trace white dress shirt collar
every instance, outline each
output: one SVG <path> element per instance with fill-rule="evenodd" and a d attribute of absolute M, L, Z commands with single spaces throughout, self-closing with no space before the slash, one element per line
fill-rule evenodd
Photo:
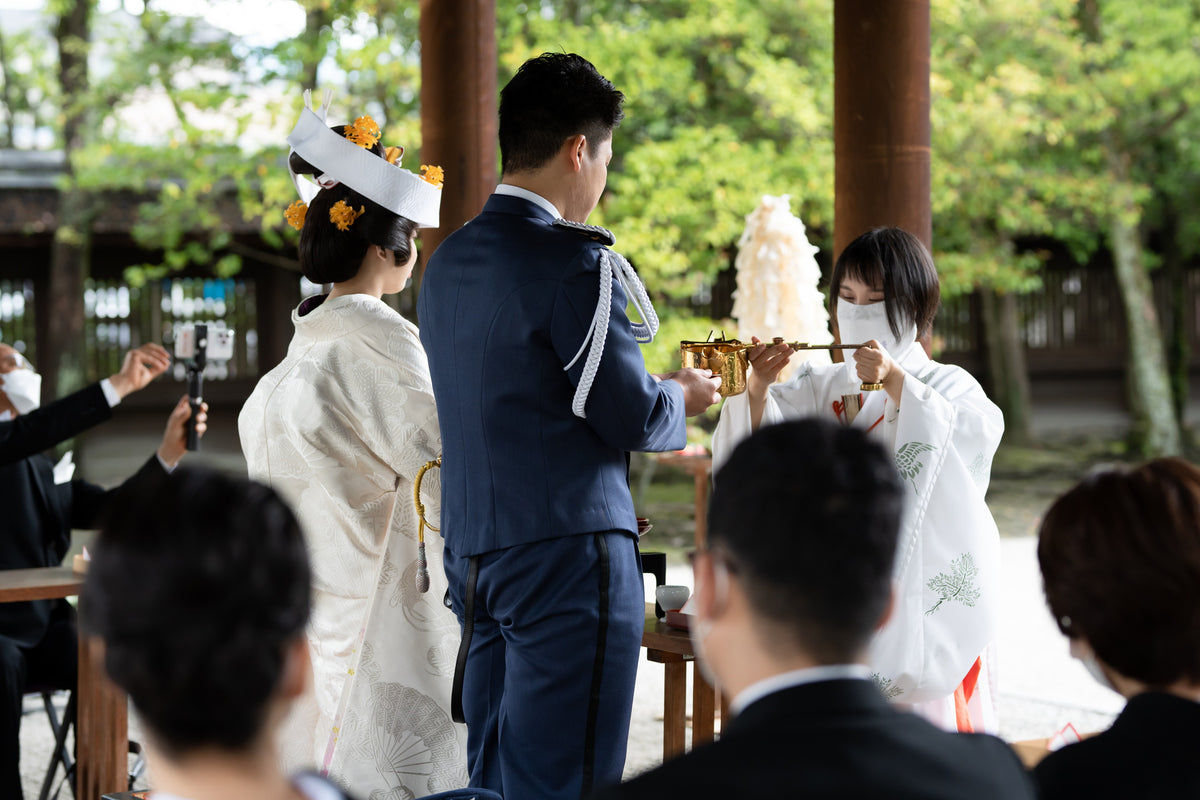
<path fill-rule="evenodd" d="M 562 218 L 562 214 L 558 210 L 550 201 L 538 194 L 524 188 L 505 183 L 501 183 L 496 188 L 494 193 L 497 194 L 518 197 L 529 201 L 542 208 L 553 215 L 555 219 Z"/>
<path fill-rule="evenodd" d="M 818 666 L 781 673 L 761 680 L 747 687 L 734 698 L 730 706 L 731 714 L 735 716 L 756 701 L 776 692 L 801 685 L 823 681 L 845 679 L 856 679 L 869 680 L 871 676 L 869 668 L 861 664 L 839 664 Z"/>

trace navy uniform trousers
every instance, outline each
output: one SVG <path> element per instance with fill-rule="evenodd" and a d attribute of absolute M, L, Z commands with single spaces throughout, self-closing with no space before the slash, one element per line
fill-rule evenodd
<path fill-rule="evenodd" d="M 492 789 L 513 800 L 587 795 L 593 787 L 620 781 L 623 770 L 645 613 L 643 581 L 636 540 L 626 531 L 562 537 L 485 553 L 478 557 L 474 604 L 474 626 L 464 678 L 463 709 L 468 726 L 468 754 L 472 786 Z M 447 548 L 444 557 L 454 611 L 462 623 L 471 559 L 456 556 Z"/>

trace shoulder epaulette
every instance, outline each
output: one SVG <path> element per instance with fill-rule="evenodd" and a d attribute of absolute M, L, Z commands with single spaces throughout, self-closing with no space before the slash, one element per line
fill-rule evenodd
<path fill-rule="evenodd" d="M 603 227 L 570 221 L 559 217 L 553 224 L 558 227 L 573 231 L 609 247 L 615 245 L 615 237 L 612 232 Z"/>

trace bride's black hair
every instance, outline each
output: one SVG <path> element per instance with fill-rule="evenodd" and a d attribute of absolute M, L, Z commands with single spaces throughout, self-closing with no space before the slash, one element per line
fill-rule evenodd
<path fill-rule="evenodd" d="M 411 256 L 417 223 L 381 207 L 344 184 L 322 189 L 310 203 L 300 237 L 299 260 L 304 276 L 314 283 L 336 283 L 348 280 L 355 276 L 370 246 L 379 246 L 392 251 L 396 265 L 406 264 Z M 346 231 L 340 230 L 329 219 L 329 210 L 341 200 L 356 211 L 362 207 L 364 211 Z M 289 159 L 292 171 L 299 175 L 319 175 L 323 172 L 293 152 Z M 373 154 L 384 160 L 384 148 L 378 143 L 367 149 Z M 344 126 L 335 126 L 331 129 L 339 135 L 344 135 Z"/>

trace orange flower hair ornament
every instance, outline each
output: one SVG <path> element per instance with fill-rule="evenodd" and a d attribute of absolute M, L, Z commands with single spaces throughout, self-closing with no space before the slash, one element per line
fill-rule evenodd
<path fill-rule="evenodd" d="M 442 188 L 444 180 L 444 171 L 440 166 L 426 165 L 421 165 L 421 171 L 420 178 L 438 189 Z"/>
<path fill-rule="evenodd" d="M 352 125 L 345 126 L 344 135 L 347 139 L 365 149 L 369 149 L 380 140 L 380 129 L 376 122 L 369 116 L 364 115 L 356 118 Z"/>
<path fill-rule="evenodd" d="M 345 231 L 349 230 L 359 216 L 364 213 L 366 207 L 361 207 L 356 211 L 351 207 L 346 204 L 344 200 L 340 200 L 330 208 L 329 215 L 330 221 L 341 231 Z"/>
<path fill-rule="evenodd" d="M 304 108 L 287 140 L 292 152 L 316 169 L 316 178 L 298 174 L 288 167 L 294 185 L 301 200 L 310 204 L 322 189 L 342 184 L 388 211 L 416 222 L 421 228 L 438 227 L 444 174 L 440 168 L 426 167 L 420 175 L 405 169 L 400 164 L 403 148 L 385 148 L 381 158 L 371 150 L 379 142 L 380 128 L 369 116 L 361 116 L 337 132 L 328 126 L 326 119 L 333 96 L 327 92 L 320 106 L 314 109 L 311 91 L 304 93 Z M 332 208 L 330 219 L 341 230 L 347 230 L 361 212 L 344 205 L 342 209 Z"/>
<path fill-rule="evenodd" d="M 302 230 L 306 218 L 307 210 L 307 206 L 304 202 L 297 200 L 285 209 L 284 213 L 286 221 L 294 230 Z"/>

